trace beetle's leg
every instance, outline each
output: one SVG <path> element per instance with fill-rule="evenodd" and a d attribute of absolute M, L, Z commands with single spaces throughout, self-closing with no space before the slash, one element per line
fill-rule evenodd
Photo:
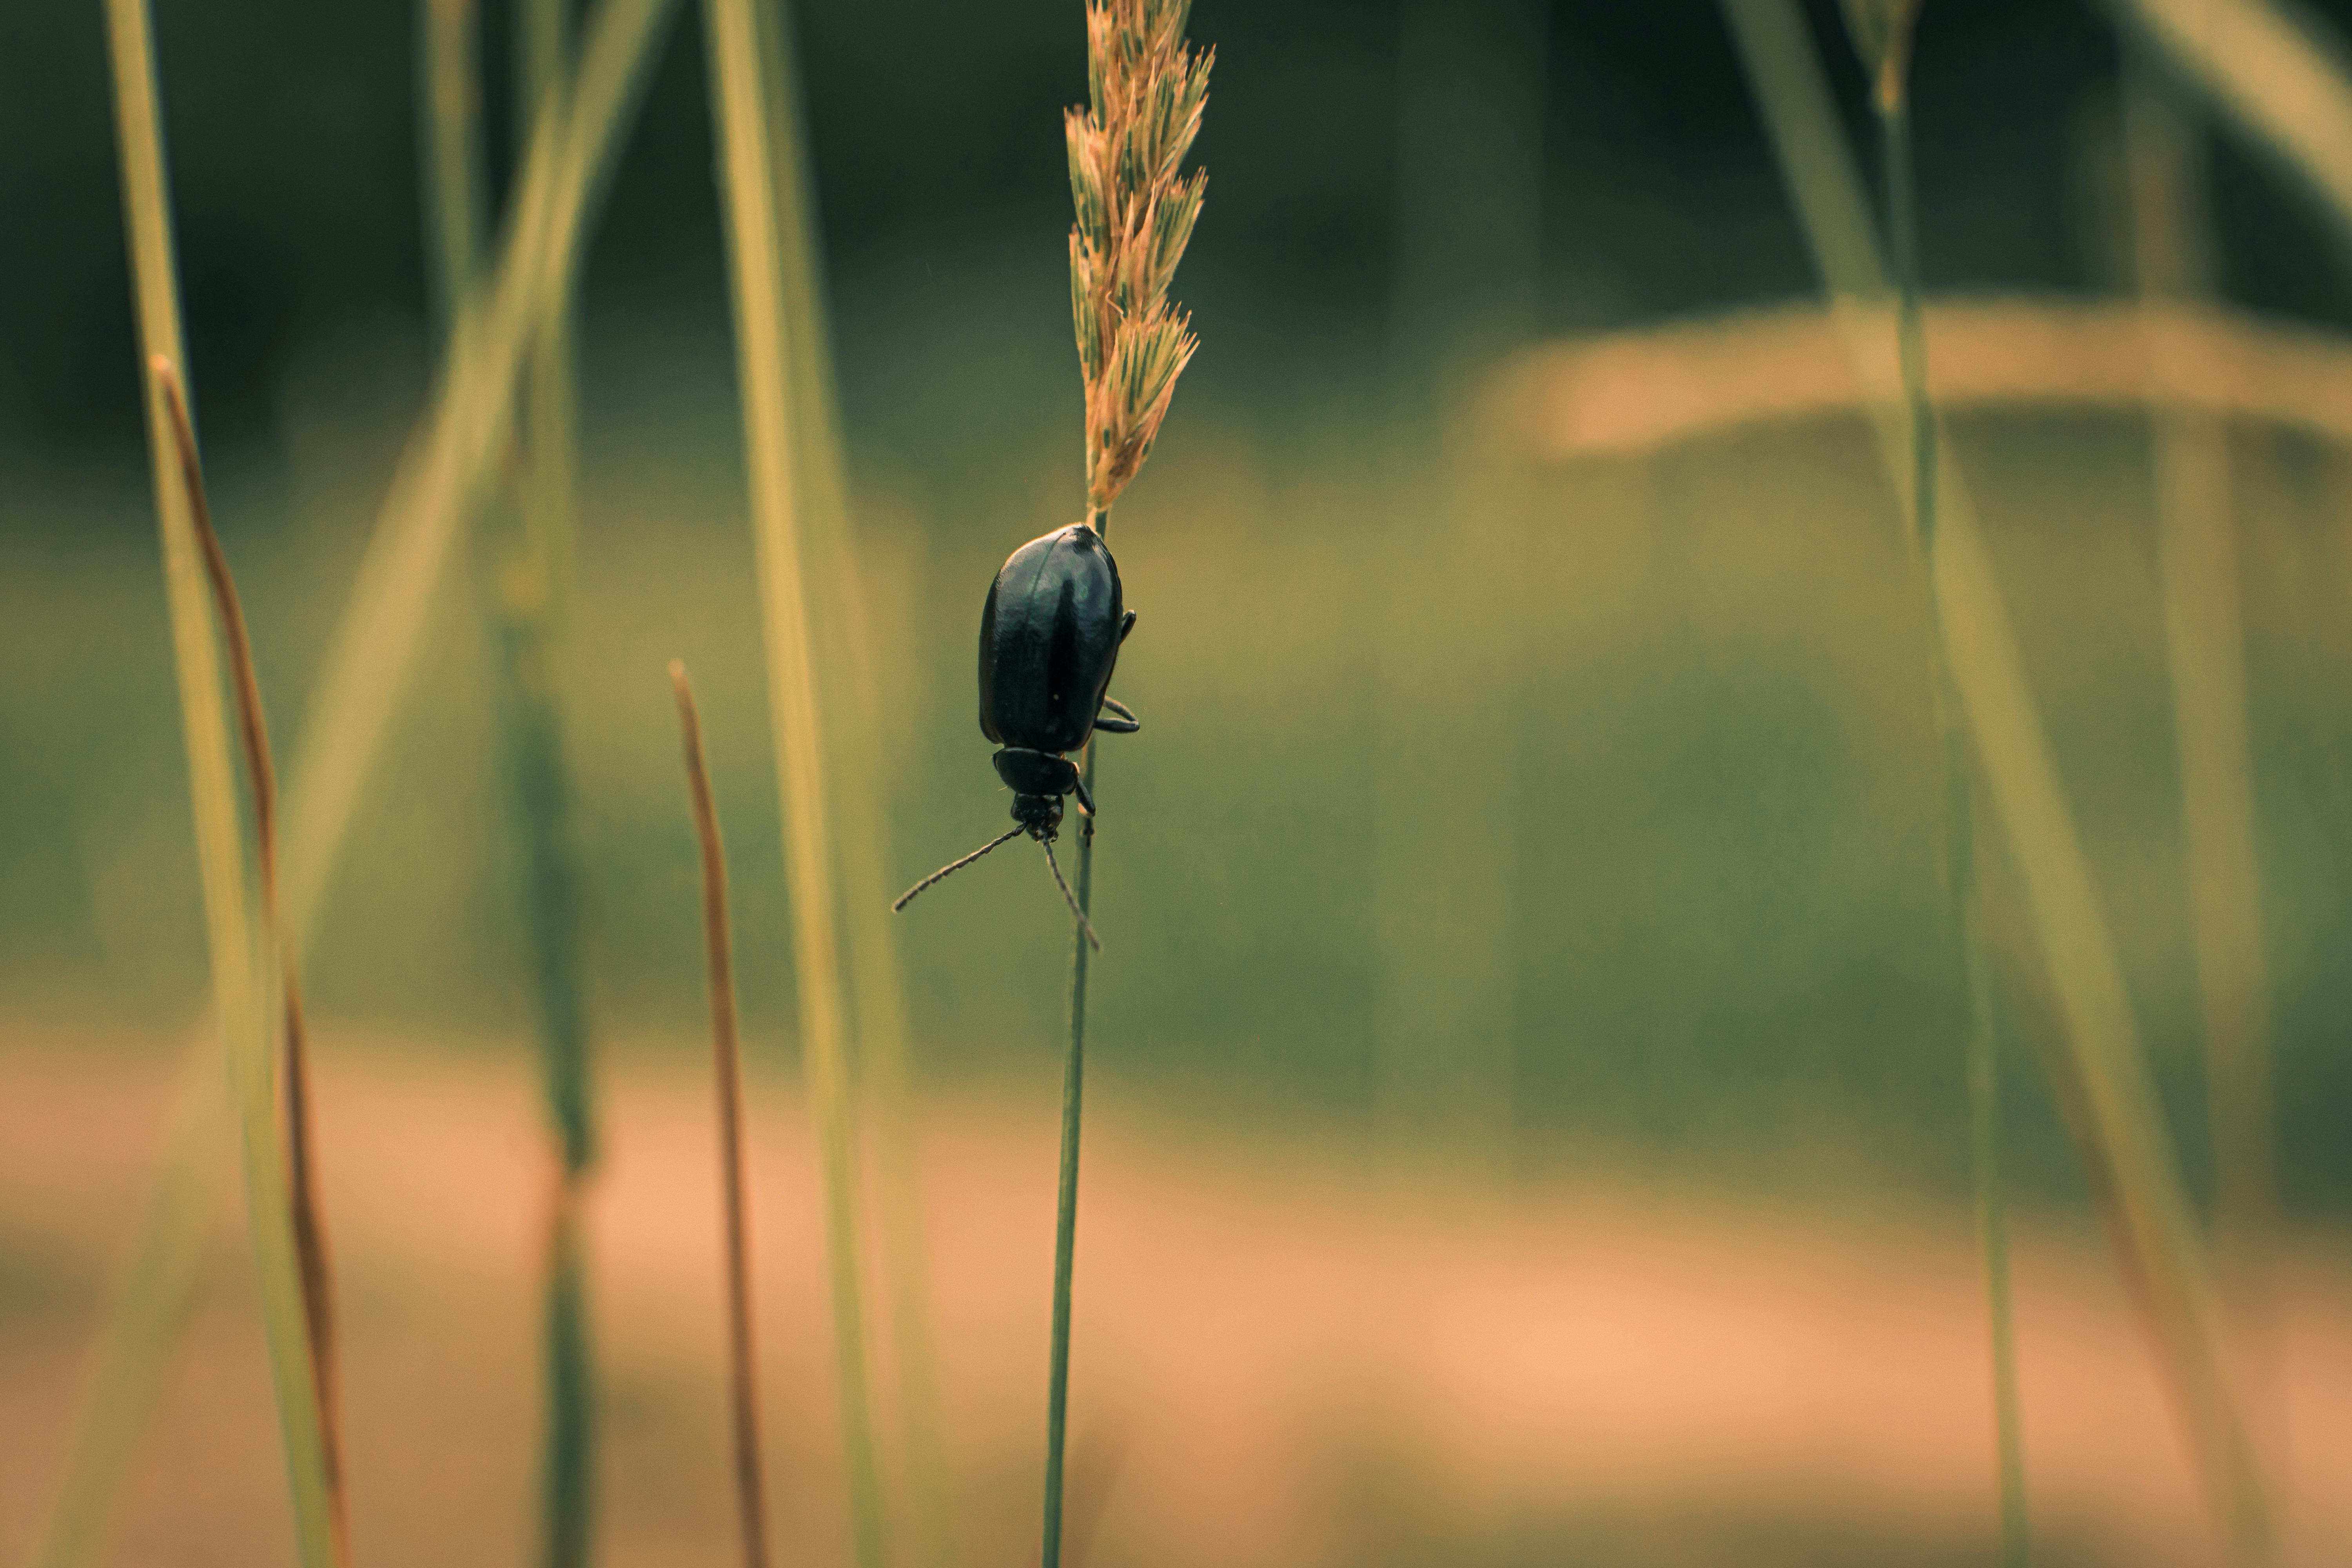
<path fill-rule="evenodd" d="M 1082 811 L 1090 819 L 1095 814 L 1094 803 L 1082 777 L 1073 776 L 1073 783 L 1076 800 Z"/>
<path fill-rule="evenodd" d="M 1137 619 L 1136 612 L 1130 610 L 1124 613 L 1119 634 L 1119 639 L 1122 644 L 1132 630 Z"/>
<path fill-rule="evenodd" d="M 1140 729 L 1139 721 L 1132 711 L 1118 700 L 1105 697 L 1100 704 L 1105 712 L 1098 715 L 1096 725 L 1097 731 L 1113 733 L 1132 733 Z"/>

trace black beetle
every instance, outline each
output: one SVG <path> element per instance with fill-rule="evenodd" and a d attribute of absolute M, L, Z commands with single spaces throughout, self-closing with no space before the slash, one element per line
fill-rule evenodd
<path fill-rule="evenodd" d="M 1029 542 L 1013 552 L 994 578 L 984 605 L 979 644 L 979 720 L 984 736 L 1000 746 L 992 760 L 1002 780 L 1014 791 L 1012 830 L 919 882 L 891 906 L 899 910 L 919 892 L 1015 837 L 1026 834 L 1043 846 L 1049 868 L 1090 942 L 1094 936 L 1059 870 L 1051 849 L 1064 814 L 1064 796 L 1076 794 L 1080 811 L 1091 820 L 1095 805 L 1069 753 L 1082 749 L 1094 732 L 1129 733 L 1140 728 L 1135 714 L 1106 694 L 1119 651 L 1137 617 L 1125 608 L 1116 561 L 1097 530 L 1080 521 Z"/>

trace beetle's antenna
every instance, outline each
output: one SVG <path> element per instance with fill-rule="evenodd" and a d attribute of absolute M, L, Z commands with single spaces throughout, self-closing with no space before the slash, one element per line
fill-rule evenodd
<path fill-rule="evenodd" d="M 982 858 L 996 847 L 1026 831 L 1025 826 L 1016 825 L 1013 828 L 974 851 L 947 865 L 918 882 L 891 905 L 892 912 L 898 912 L 918 894 L 956 871 Z"/>
<path fill-rule="evenodd" d="M 1040 838 L 1041 843 L 1050 870 L 1086 940 L 1095 951 L 1099 952 L 1101 944 L 1086 913 L 1081 908 L 1060 870 L 1050 840 Z"/>

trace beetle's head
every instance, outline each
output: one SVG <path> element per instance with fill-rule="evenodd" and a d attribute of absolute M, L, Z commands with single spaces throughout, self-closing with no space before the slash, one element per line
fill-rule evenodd
<path fill-rule="evenodd" d="M 1045 841 L 1055 837 L 1064 815 L 1064 797 L 1058 794 L 1039 794 L 1021 793 L 1014 795 L 1011 813 L 1013 820 L 1033 837 Z"/>

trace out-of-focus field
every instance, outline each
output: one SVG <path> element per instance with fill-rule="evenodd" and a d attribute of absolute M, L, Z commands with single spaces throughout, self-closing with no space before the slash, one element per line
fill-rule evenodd
<path fill-rule="evenodd" d="M 1535 1183 L 1509 1195 L 1452 1177 L 1247 1143 L 1114 1103 L 1089 1137 L 1074 1414 L 1075 1511 L 1095 1564 L 1842 1563 L 1980 1562 L 1992 1539 L 1979 1285 L 1962 1219 L 1664 1195 L 1625 1182 Z M 464 1564 L 515 1562 L 525 1552 L 532 1418 L 533 1104 L 522 1070 L 397 1038 L 329 1032 L 320 1110 L 344 1286 L 355 1528 L 380 1561 Z M 597 1322 L 608 1349 L 605 1560 L 618 1566 L 724 1560 L 730 1551 L 714 1154 L 706 1086 L 680 1065 L 625 1071 L 612 1093 L 612 1158 L 596 1196 Z M 168 1060 L 68 1036 L 32 1041 L 13 1023 L 0 1078 L 13 1133 L 0 1152 L 0 1551 L 16 1548 L 53 1479 L 80 1339 L 110 1245 L 124 1233 L 170 1097 Z M 1033 1552 L 1053 1185 L 1053 1104 L 1046 1094 L 998 1090 L 934 1107 L 925 1171 L 969 1563 L 1008 1565 Z M 2047 1562 L 2158 1565 L 2211 1562 L 2215 1544 L 2125 1298 L 2092 1234 L 2037 1224 L 2021 1238 L 2018 1280 L 2030 1446 Z M 241 1247 L 224 1245 L 208 1270 L 184 1357 L 121 1520 L 117 1561 L 221 1566 L 291 1561 L 268 1383 Z M 763 1071 L 752 1129 L 773 1482 L 787 1560 L 836 1560 L 843 1551 L 817 1202 L 800 1104 Z M 2352 1261 L 2305 1248 L 2285 1269 L 2273 1346 L 2295 1531 L 2315 1544 L 2352 1531 Z"/>
<path fill-rule="evenodd" d="M 1646 456 L 1554 463 L 1461 425 L 1449 446 L 1349 415 L 1186 410 L 1112 541 L 1141 616 L 1115 685 L 1146 720 L 1107 744 L 1087 1184 L 1077 1289 L 1075 1489 L 1100 1511 L 1097 1564 L 1980 1562 L 1992 1517 L 1983 1311 L 1964 1205 L 1961 991 L 1938 879 L 1937 788 L 1919 584 L 1861 421 L 1765 426 Z M 709 1561 L 724 1548 L 727 1499 L 694 867 L 663 661 L 695 671 L 736 876 L 753 1104 L 774 1469 L 783 1537 L 832 1561 L 841 1549 L 812 1162 L 793 1085 L 793 1016 L 757 624 L 726 380 L 657 335 L 591 342 L 574 751 L 593 899 L 593 1012 L 613 1078 L 594 1267 L 608 1341 L 606 1541 L 614 1564 Z M 345 1271 L 355 1530 L 381 1561 L 512 1562 L 527 1549 L 536 1183 L 519 926 L 473 584 L 444 584 L 429 650 L 306 958 L 337 1255 Z M 11 453 L 0 535 L 0 1554 L 20 1547 L 47 1503 L 101 1289 L 154 1155 L 184 1032 L 205 987 L 197 900 L 145 477 Z M 2234 445 L 2291 1260 L 2283 1273 L 2277 1381 L 2299 1532 L 2352 1532 L 2352 1275 L 2336 1228 L 2352 1195 L 2352 624 L 2341 458 L 2291 437 L 2242 429 Z M 1035 856 L 1008 850 L 925 897 L 896 928 L 906 946 L 938 1282 L 969 1562 L 1012 1563 L 1032 1549 L 1038 1466 L 1066 920 Z M 2179 795 L 2151 528 L 2146 424 L 2120 413 L 1968 414 L 1956 424 L 2193 1186 L 2209 1187 Z M 2044 1562 L 2202 1563 L 2214 1547 L 2179 1443 L 2035 1068 L 2056 1027 L 2012 878 L 1996 857 L 1990 897 L 2024 1215 L 2020 1307 L 2031 1476 Z M 980 597 L 1010 547 L 1067 519 L 1076 486 L 1066 387 L 1018 395 L 952 442 L 874 442 L 857 455 L 900 885 L 1001 828 L 1005 802 L 971 715 Z M 288 749 L 418 379 L 373 342 L 289 371 L 276 443 L 215 464 L 215 501 Z M 288 1537 L 243 1257 L 218 1258 L 125 1516 L 117 1560 L 278 1561 Z"/>
<path fill-rule="evenodd" d="M 1471 428 L 1452 470 L 1371 422 L 1223 425 L 1202 410 L 1119 511 L 1112 535 L 1140 618 L 1115 688 L 1147 724 L 1104 756 L 1100 1069 L 1218 1120 L 1377 1130 L 1384 1098 L 1465 1096 L 1438 1124 L 1511 1142 L 1513 1162 L 1643 1166 L 1686 1176 L 1959 1194 L 1965 1182 L 1958 973 L 1938 881 L 1939 823 L 1920 588 L 1859 419 L 1766 426 L 1633 460 L 1531 466 Z M 590 868 L 593 1001 L 607 1032 L 697 1027 L 700 985 L 691 849 L 662 664 L 683 655 L 702 689 L 737 888 L 749 1016 L 793 1016 L 761 666 L 725 381 L 688 361 L 611 351 L 586 363 L 589 387 L 628 387 L 627 419 L 590 401 L 574 742 Z M 0 983 L 24 1011 L 178 1029 L 202 996 L 201 931 L 144 478 L 20 465 L 0 552 L 0 723 L 10 762 L 0 773 Z M 2178 1091 L 2192 1180 L 2203 1163 L 2191 947 L 2143 421 L 2123 415 L 1966 416 L 1958 434 L 2160 1079 Z M 2338 610 L 2352 574 L 2337 460 L 2305 439 L 2247 430 L 2237 442 L 2255 783 L 2290 1201 L 2341 1212 L 2352 1171 L 2331 1113 L 2352 1091 L 2352 980 L 2337 958 L 2352 939 L 2352 624 Z M 322 1016 L 467 1037 L 519 1021 L 520 928 L 475 593 L 461 568 L 446 583 L 425 658 L 306 960 L 306 987 Z M 1074 488 L 1056 386 L 982 438 L 934 451 L 868 450 L 860 463 L 898 879 L 878 900 L 1003 826 L 1005 799 L 973 719 L 971 641 L 982 590 L 1011 544 L 1066 520 Z M 393 454 L 404 390 L 365 357 L 292 375 L 278 460 L 218 464 L 216 506 L 244 584 L 281 746 L 291 738 Z M 920 1062 L 935 1084 L 1051 1069 L 1067 933 L 1037 857 L 1000 853 L 902 915 Z M 2028 1190 L 2071 1191 L 2071 1163 L 2033 1079 L 2032 1047 L 2056 1038 L 2036 956 L 1997 849 L 1991 906 Z"/>

